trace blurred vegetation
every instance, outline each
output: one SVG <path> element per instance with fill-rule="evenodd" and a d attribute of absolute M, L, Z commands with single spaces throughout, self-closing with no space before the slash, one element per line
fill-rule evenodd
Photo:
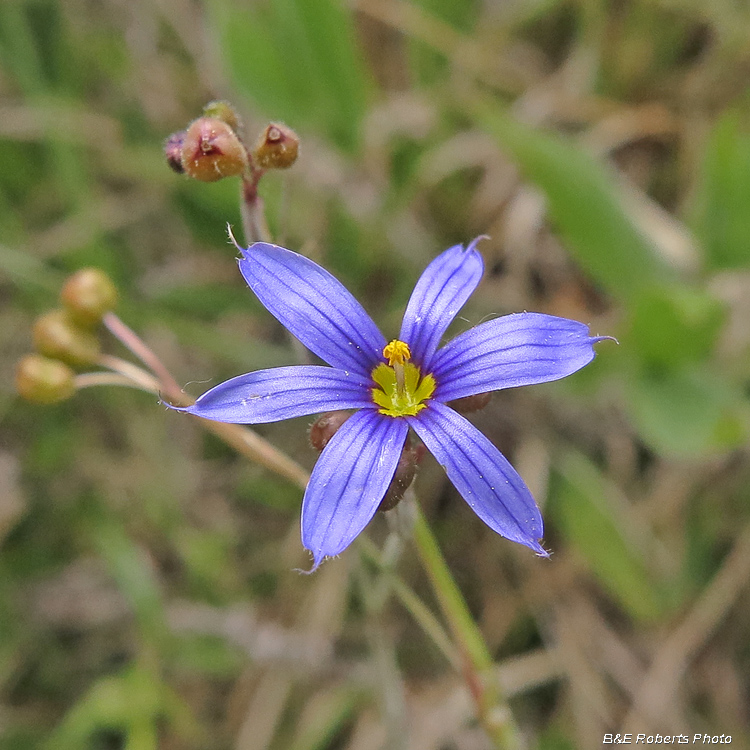
<path fill-rule="evenodd" d="M 426 461 L 416 485 L 420 500 L 489 644 L 530 748 L 599 748 L 604 732 L 731 734 L 736 747 L 750 744 L 750 458 L 748 451 L 750 363 L 750 5 L 726 1 L 666 0 L 484 0 L 137 0 L 6 0 L 0 6 L 0 335 L 2 342 L 0 416 L 0 749 L 393 749 L 446 750 L 486 747 L 461 681 L 440 646 L 385 589 L 377 553 L 350 550 L 309 578 L 292 571 L 307 564 L 298 542 L 299 490 L 240 457 L 143 393 L 112 388 L 85 390 L 61 405 L 42 407 L 20 403 L 12 386 L 15 362 L 29 350 L 33 320 L 53 306 L 66 274 L 88 264 L 106 270 L 119 285 L 121 318 L 140 332 L 191 394 L 241 372 L 295 361 L 288 339 L 241 282 L 224 226 L 240 226 L 237 183 L 196 184 L 167 169 L 161 143 L 215 98 L 229 99 L 241 110 L 250 140 L 270 120 L 283 120 L 301 135 L 301 158 L 289 173 L 268 175 L 261 185 L 274 238 L 326 265 L 353 290 L 386 331 L 396 331 L 414 279 L 438 251 L 483 233 L 487 274 L 455 330 L 491 315 L 526 309 L 573 317 L 621 343 L 599 345 L 594 364 L 562 383 L 502 392 L 474 420 L 513 461 L 546 511 L 548 562 L 495 536 L 466 508 L 434 462 Z M 313 462 L 303 419 L 257 430 L 309 468 Z M 396 566 L 399 582 L 434 606 L 410 545 Z M 367 533 L 380 548 L 390 525 L 379 516 Z M 123 353 L 102 334 L 105 349 Z"/>

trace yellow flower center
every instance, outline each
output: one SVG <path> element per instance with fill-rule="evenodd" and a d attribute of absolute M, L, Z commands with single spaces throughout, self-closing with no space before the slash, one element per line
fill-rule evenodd
<path fill-rule="evenodd" d="M 380 407 L 379 412 L 392 417 L 405 416 L 414 416 L 427 405 L 423 402 L 433 395 L 436 385 L 434 377 L 429 374 L 422 377 L 419 368 L 410 362 L 411 353 L 407 344 L 399 340 L 393 340 L 383 349 L 383 356 L 388 360 L 388 364 L 382 363 L 376 366 L 372 372 L 372 377 L 376 384 L 372 391 L 373 400 Z"/>

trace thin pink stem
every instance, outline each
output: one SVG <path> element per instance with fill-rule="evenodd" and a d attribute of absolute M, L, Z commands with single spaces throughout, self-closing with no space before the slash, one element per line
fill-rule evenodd
<path fill-rule="evenodd" d="M 242 179 L 240 207 L 244 237 L 247 244 L 257 241 L 272 242 L 272 236 L 266 221 L 263 201 L 257 191 L 259 181 L 265 171 L 257 169 Z"/>
<path fill-rule="evenodd" d="M 104 315 L 103 321 L 108 330 L 127 348 L 151 370 L 160 382 L 162 390 L 170 394 L 182 393 L 181 388 L 158 357 L 133 330 L 128 327 L 116 314 L 110 312 Z"/>
<path fill-rule="evenodd" d="M 115 372 L 89 372 L 79 374 L 75 376 L 74 383 L 77 390 L 90 387 L 105 386 L 115 386 L 136 388 L 142 390 L 153 393 L 159 393 L 154 387 L 150 387 L 147 383 L 136 381 L 126 375 Z M 156 381 L 153 380 L 154 386 L 156 386 Z"/>

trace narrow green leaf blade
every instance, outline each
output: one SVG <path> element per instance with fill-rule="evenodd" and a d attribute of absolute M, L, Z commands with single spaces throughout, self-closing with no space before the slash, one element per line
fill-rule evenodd
<path fill-rule="evenodd" d="M 630 542 L 606 496 L 613 491 L 597 468 L 582 455 L 570 453 L 560 461 L 555 481 L 551 484 L 550 517 L 570 544 L 586 561 L 591 572 L 620 604 L 635 618 L 648 621 L 657 619 L 664 610 L 664 599 L 660 594 L 659 587 L 649 574 L 649 567 L 642 550 Z"/>
<path fill-rule="evenodd" d="M 735 112 L 728 112 L 716 122 L 707 142 L 704 158 L 702 182 L 693 217 L 695 231 L 705 247 L 707 262 L 713 269 L 750 267 L 750 213 L 748 200 L 750 195 L 750 132 L 742 127 L 739 115 Z"/>
<path fill-rule="evenodd" d="M 638 229 L 623 208 L 615 181 L 603 164 L 574 143 L 561 137 L 541 132 L 520 123 L 498 109 L 485 107 L 477 110 L 476 119 L 480 126 L 497 140 L 498 146 L 516 162 L 524 175 L 545 193 L 550 219 L 571 253 L 589 275 L 612 295 L 625 300 L 631 299 L 655 281 L 667 277 L 668 271 L 652 244 Z"/>

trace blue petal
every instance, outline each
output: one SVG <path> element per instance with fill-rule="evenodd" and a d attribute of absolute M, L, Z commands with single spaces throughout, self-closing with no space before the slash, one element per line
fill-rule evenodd
<path fill-rule="evenodd" d="M 365 527 L 376 511 L 394 475 L 406 438 L 408 426 L 404 419 L 385 417 L 373 409 L 357 412 L 344 423 L 322 452 L 314 468 L 304 497 L 302 511 L 302 543 L 314 554 L 314 570 L 326 557 L 340 554 Z"/>
<path fill-rule="evenodd" d="M 449 478 L 476 514 L 491 528 L 504 537 L 528 546 L 540 555 L 549 556 L 538 541 L 543 535 L 542 517 L 530 492 L 520 476 L 492 443 L 464 418 L 445 405 L 430 401 L 428 407 L 415 417 L 406 417 L 407 421 L 445 470 Z"/>
<path fill-rule="evenodd" d="M 268 310 L 309 349 L 332 366 L 368 375 L 377 364 L 383 361 L 382 354 L 386 341 L 368 314 L 340 282 L 329 273 L 311 260 L 284 248 L 266 243 L 255 243 L 243 252 L 244 257 L 238 261 L 241 272 L 249 286 Z"/>
<path fill-rule="evenodd" d="M 594 358 L 593 344 L 605 337 L 590 337 L 586 325 L 569 319 L 535 313 L 517 313 L 485 322 L 458 336 L 438 351 L 433 360 L 432 373 L 438 383 L 434 398 L 444 402 L 470 395 L 506 388 L 547 382 L 570 375 L 586 365 Z"/>
<path fill-rule="evenodd" d="M 422 274 L 413 291 L 404 316 L 400 335 L 400 339 L 409 345 L 414 360 L 424 371 L 429 368 L 431 358 L 447 328 L 479 283 L 483 272 L 483 261 L 475 246 L 480 238 L 476 238 L 466 249 L 459 245 L 449 248 L 432 261 Z"/>
<path fill-rule="evenodd" d="M 372 405 L 370 394 L 371 382 L 362 376 L 323 366 L 292 366 L 257 371 L 236 377 L 222 383 L 203 394 L 194 405 L 179 410 L 215 421 L 244 424 L 255 424 L 277 421 L 299 416 L 340 409 L 359 408 Z"/>

